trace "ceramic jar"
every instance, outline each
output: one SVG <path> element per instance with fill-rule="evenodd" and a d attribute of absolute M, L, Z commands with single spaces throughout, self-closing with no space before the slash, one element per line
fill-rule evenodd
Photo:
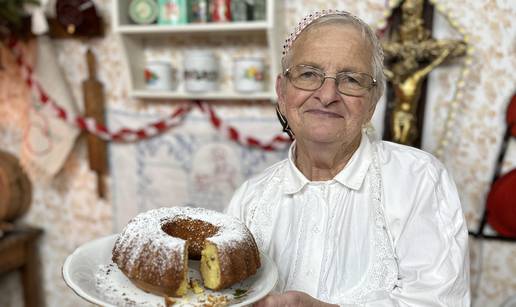
<path fill-rule="evenodd" d="M 214 91 L 218 89 L 218 85 L 219 67 L 217 59 L 213 52 L 206 50 L 193 50 L 186 53 L 183 58 L 184 75 L 185 87 L 185 91 L 190 92 L 203 92 Z"/>

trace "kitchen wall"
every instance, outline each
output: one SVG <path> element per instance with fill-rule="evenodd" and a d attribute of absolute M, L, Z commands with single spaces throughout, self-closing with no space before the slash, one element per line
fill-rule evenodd
<path fill-rule="evenodd" d="M 206 115 L 196 110 L 186 118 L 183 126 L 169 131 L 159 138 L 139 144 L 111 145 L 110 150 L 111 175 L 108 179 L 109 198 L 105 200 L 97 198 L 95 174 L 89 170 L 84 137 L 79 138 L 60 172 L 51 181 L 31 173 L 34 186 L 33 205 L 22 221 L 45 230 L 39 245 L 42 267 L 42 286 L 47 306 L 89 306 L 65 285 L 61 276 L 61 267 L 66 257 L 78 246 L 93 239 L 116 232 L 127 219 L 126 214 L 155 205 L 147 203 L 144 195 L 160 195 L 160 201 L 174 204 L 177 199 L 184 201 L 194 199 L 202 203 L 224 203 L 231 195 L 232 190 L 246 178 L 283 157 L 285 152 L 267 153 L 246 149 L 234 144 L 211 126 Z M 504 130 L 505 109 L 515 89 L 516 71 L 515 43 L 516 39 L 516 3 L 507 0 L 441 1 L 458 25 L 464 28 L 474 49 L 471 64 L 455 61 L 438 69 L 431 75 L 427 102 L 431 118 L 427 118 L 424 149 L 433 153 L 442 140 L 444 122 L 451 107 L 462 65 L 468 65 L 468 72 L 453 123 L 451 136 L 444 144 L 443 161 L 455 178 L 469 227 L 472 231 L 478 226 Z M 105 87 L 108 120 L 111 127 L 136 126 L 167 114 L 177 106 L 167 103 L 136 101 L 127 96 L 126 69 L 121 58 L 121 45 L 109 28 L 105 37 L 86 41 L 55 41 L 58 58 L 77 105 L 82 105 L 81 83 L 87 75 L 84 53 L 87 47 L 92 48 L 98 60 L 98 77 Z M 470 239 L 471 281 L 475 306 L 499 306 L 510 296 L 516 294 L 516 243 Z M 4 70 L 0 70 L 0 148 L 19 155 L 29 120 L 28 115 L 30 96 L 8 49 L 1 47 Z M 305 13 L 315 9 L 334 8 L 349 10 L 373 25 L 384 17 L 385 0 L 352 1 L 348 0 L 283 0 L 284 26 L 290 30 Z M 256 134 L 263 130 L 264 140 L 280 132 L 272 107 L 266 103 L 240 103 L 215 105 L 222 119 L 249 133 Z M 19 275 L 12 273 L 0 277 L 0 306 L 23 306 Z M 436 16 L 435 35 L 441 37 L 460 37 L 444 18 Z M 173 144 L 186 135 L 190 138 L 190 154 L 170 153 L 165 145 Z M 503 171 L 516 167 L 516 145 L 511 141 Z M 191 184 L 195 178 L 222 183 L 215 192 Z M 111 0 L 96 0 L 96 4 L 109 24 Z M 169 182 L 160 180 L 159 170 L 171 164 L 170 174 L 179 180 Z M 216 176 L 215 165 L 225 162 L 225 174 L 233 175 L 234 181 Z M 150 153 L 145 151 L 151 145 L 164 150 Z M 380 123 L 382 109 L 380 105 L 375 123 Z M 153 170 L 150 161 L 159 161 L 159 168 Z M 143 177 L 153 181 L 153 185 L 141 183 Z M 35 46 L 28 46 L 26 52 L 33 55 Z M 253 122 L 260 127 L 259 131 L 252 131 Z M 233 158 L 224 160 L 226 153 Z"/>

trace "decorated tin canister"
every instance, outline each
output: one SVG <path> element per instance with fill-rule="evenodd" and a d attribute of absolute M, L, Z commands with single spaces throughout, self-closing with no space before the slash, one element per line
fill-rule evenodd
<path fill-rule="evenodd" d="M 217 59 L 214 53 L 207 50 L 190 50 L 184 54 L 183 60 L 184 74 L 185 90 L 189 92 L 204 92 L 217 90 L 218 86 L 218 68 L 219 70 Z"/>
<path fill-rule="evenodd" d="M 254 0 L 253 13 L 253 20 L 266 20 L 266 0 Z"/>
<path fill-rule="evenodd" d="M 226 22 L 231 21 L 231 0 L 211 0 L 210 5 L 210 20 L 213 22 Z"/>
<path fill-rule="evenodd" d="M 158 90 L 171 90 L 176 89 L 177 83 L 174 72 L 170 63 L 166 61 L 150 61 L 145 64 L 144 76 L 145 84 L 147 89 Z"/>
<path fill-rule="evenodd" d="M 132 0 L 129 7 L 129 16 L 131 20 L 135 23 L 140 24 L 150 24 L 155 22 L 158 16 L 158 11 L 159 11 L 157 2 L 154 0 Z"/>
<path fill-rule="evenodd" d="M 232 20 L 235 21 L 245 21 L 249 19 L 248 16 L 249 7 L 250 7 L 247 0 L 231 0 L 231 10 Z"/>
<path fill-rule="evenodd" d="M 235 91 L 240 92 L 258 92 L 264 90 L 264 62 L 262 58 L 254 57 L 248 57 L 246 58 L 239 58 L 235 59 L 234 63 L 233 76 L 234 87 Z"/>
<path fill-rule="evenodd" d="M 209 20 L 209 0 L 188 0 L 188 21 L 191 23 L 201 23 L 208 22 Z"/>
<path fill-rule="evenodd" d="M 187 5 L 186 0 L 159 0 L 159 11 L 158 24 L 183 24 L 187 23 Z"/>

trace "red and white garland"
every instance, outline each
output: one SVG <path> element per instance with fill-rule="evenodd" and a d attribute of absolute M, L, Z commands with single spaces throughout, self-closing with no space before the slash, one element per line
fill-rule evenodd
<path fill-rule="evenodd" d="M 66 110 L 58 105 L 45 91 L 34 76 L 32 68 L 25 60 L 23 56 L 23 52 L 20 45 L 17 41 L 13 40 L 8 44 L 15 56 L 17 64 L 21 67 L 22 76 L 41 104 L 50 108 L 55 116 L 72 125 L 80 129 L 88 132 L 106 141 L 119 142 L 133 142 L 153 137 L 179 124 L 192 109 L 192 106 L 197 106 L 204 113 L 208 115 L 213 126 L 218 130 L 225 134 L 231 140 L 243 145 L 269 151 L 284 149 L 290 142 L 290 139 L 280 134 L 275 136 L 269 142 L 262 142 L 255 137 L 242 135 L 235 127 L 224 123 L 211 106 L 207 103 L 199 101 L 194 101 L 180 106 L 168 116 L 155 122 L 138 129 L 122 128 L 114 132 L 110 131 L 107 127 L 97 122 L 92 118 L 69 114 Z"/>
<path fill-rule="evenodd" d="M 219 118 L 216 114 L 213 108 L 209 104 L 205 103 L 199 103 L 198 105 L 203 113 L 209 113 L 210 121 L 215 128 L 222 132 L 230 139 L 240 144 L 251 147 L 256 147 L 266 151 L 280 150 L 285 148 L 285 144 L 286 145 L 290 143 L 290 139 L 281 134 L 276 135 L 269 141 L 264 143 L 254 137 L 242 135 L 234 126 L 228 125 Z"/>

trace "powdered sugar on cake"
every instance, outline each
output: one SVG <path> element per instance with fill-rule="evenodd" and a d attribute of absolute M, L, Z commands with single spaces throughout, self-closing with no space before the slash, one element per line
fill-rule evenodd
<path fill-rule="evenodd" d="M 181 207 L 163 207 L 165 208 L 154 209 L 140 214 L 133 218 L 123 230 L 115 244 L 115 249 L 120 251 L 120 256 L 124 258 L 122 262 L 127 269 L 137 268 L 142 254 L 154 255 L 146 259 L 147 263 L 159 269 L 160 276 L 172 263 L 183 262 L 185 240 L 171 236 L 163 230 L 163 226 L 178 220 L 183 219 L 198 220 L 209 223 L 218 228 L 218 232 L 206 239 L 220 247 L 230 247 L 240 241 L 250 233 L 241 222 L 235 218 L 218 212 L 201 208 Z M 170 257 L 181 257 L 176 261 L 170 262 Z"/>

